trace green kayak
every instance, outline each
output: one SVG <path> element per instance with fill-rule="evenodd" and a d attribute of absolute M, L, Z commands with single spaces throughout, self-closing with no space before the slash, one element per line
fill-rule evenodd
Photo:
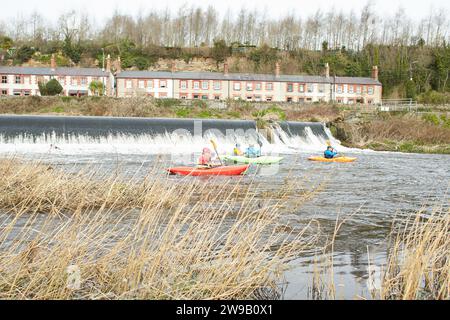
<path fill-rule="evenodd" d="M 255 158 L 250 158 L 243 156 L 224 156 L 224 160 L 231 161 L 237 163 L 245 163 L 266 164 L 271 164 L 280 162 L 283 158 L 284 157 L 267 156 L 263 156 Z"/>

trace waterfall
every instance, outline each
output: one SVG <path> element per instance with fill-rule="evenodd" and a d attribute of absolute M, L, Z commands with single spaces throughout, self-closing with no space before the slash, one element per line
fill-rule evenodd
<path fill-rule="evenodd" d="M 134 118 L 34 116 L 0 116 L 0 154 L 31 153 L 87 154 L 96 153 L 147 154 L 178 154 L 198 152 L 205 146 L 211 146 L 210 142 L 211 138 L 216 142 L 219 152 L 223 154 L 230 153 L 236 143 L 240 143 L 243 149 L 249 144 L 261 145 L 264 154 L 286 154 L 300 152 L 322 152 L 326 147 L 327 140 L 339 150 L 344 150 L 323 123 L 291 122 L 283 122 L 279 124 L 272 124 L 270 128 L 273 139 L 267 139 L 267 132 L 257 129 L 255 121 L 233 120 L 172 119 Z"/>

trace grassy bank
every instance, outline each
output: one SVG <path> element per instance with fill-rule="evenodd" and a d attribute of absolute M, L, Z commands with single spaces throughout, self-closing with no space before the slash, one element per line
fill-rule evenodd
<path fill-rule="evenodd" d="M 351 220 L 351 216 L 337 222 L 333 234 L 326 235 L 316 219 L 297 226 L 288 223 L 290 214 L 298 211 L 301 205 L 320 191 L 321 185 L 307 189 L 297 182 L 289 179 L 280 189 L 263 192 L 253 184 L 245 184 L 239 179 L 227 179 L 217 184 L 202 179 L 174 178 L 161 174 L 163 168 L 157 168 L 141 179 L 125 178 L 120 175 L 120 170 L 112 174 L 101 174 L 93 168 L 74 174 L 39 163 L 20 161 L 16 159 L 2 159 L 0 163 L 1 182 L 0 207 L 0 298 L 5 299 L 274 299 L 283 298 L 283 273 L 290 261 L 304 254 L 316 253 L 316 260 L 324 259 L 328 261 L 328 267 L 318 270 L 311 285 L 311 297 L 315 299 L 331 299 L 336 298 L 333 268 L 334 241 L 339 237 L 341 226 Z M 372 299 L 450 299 L 449 231 L 449 209 L 438 208 L 431 213 L 421 212 L 411 216 L 398 215 L 393 224 L 387 252 L 386 266 L 379 275 L 379 286 L 371 289 Z M 332 240 L 323 243 L 324 237 Z"/>
<path fill-rule="evenodd" d="M 325 104 L 300 105 L 292 104 L 260 103 L 251 103 L 240 101 L 214 102 L 197 100 L 193 101 L 185 101 L 170 99 L 163 100 L 140 97 L 122 99 L 106 97 L 85 97 L 81 98 L 61 97 L 15 97 L 0 99 L 0 111 L 5 114 L 26 114 L 49 115 L 134 117 L 198 118 L 211 119 L 241 119 L 256 120 L 259 124 L 263 125 L 271 121 L 281 121 L 286 120 L 293 121 L 324 122 L 330 124 L 334 135 L 346 146 L 358 148 L 368 148 L 381 151 L 393 151 L 423 153 L 433 153 L 450 154 L 450 117 L 443 106 L 439 107 L 438 112 L 434 113 L 430 110 L 423 115 L 400 113 L 365 112 L 358 107 L 354 107 Z"/>
<path fill-rule="evenodd" d="M 219 185 L 208 183 L 201 179 L 168 179 L 161 168 L 157 168 L 142 180 L 126 179 L 117 174 L 103 176 L 94 170 L 71 174 L 42 164 L 8 159 L 0 161 L 1 182 L 0 213 L 0 298 L 5 299 L 233 299 L 280 298 L 282 291 L 282 272 L 287 264 L 294 256 L 311 247 L 316 238 L 309 225 L 301 229 L 285 226 L 282 221 L 286 202 L 295 207 L 310 197 L 313 190 L 306 191 L 294 183 L 288 183 L 284 188 L 273 193 L 269 200 L 250 185 L 242 185 L 239 179 L 228 179 Z"/>
<path fill-rule="evenodd" d="M 368 273 L 367 282 L 370 299 L 383 300 L 450 300 L 450 239 L 447 234 L 450 227 L 450 210 L 438 205 L 431 212 L 419 211 L 408 215 L 399 215 L 393 220 L 386 250 L 386 262 L 381 266 L 375 266 L 371 260 L 371 253 L 368 248 L 367 255 Z M 322 256 L 317 258 L 314 262 L 314 274 L 309 287 L 309 294 L 311 298 L 317 300 L 336 299 L 339 293 L 335 283 L 336 276 L 333 265 L 334 249 L 334 240 L 339 236 L 340 228 L 352 218 L 348 217 L 337 221 L 334 233 L 329 244 L 324 251 Z M 362 297 L 355 291 L 355 299 L 365 299 L 369 297 Z"/>
<path fill-rule="evenodd" d="M 379 114 L 369 120 L 361 119 L 357 122 L 341 122 L 336 125 L 333 132 L 346 146 L 360 148 L 368 148 L 380 151 L 394 151 L 420 153 L 429 153 L 450 154 L 450 119 L 444 115 L 440 117 L 433 114 L 422 116 L 418 116 L 411 114 L 399 114 L 395 115 L 385 114 Z"/>

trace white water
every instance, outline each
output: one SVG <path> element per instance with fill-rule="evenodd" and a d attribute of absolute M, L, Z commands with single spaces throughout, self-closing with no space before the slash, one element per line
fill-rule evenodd
<path fill-rule="evenodd" d="M 251 143 L 258 147 L 258 139 L 262 146 L 262 153 L 267 154 L 291 154 L 301 152 L 321 152 L 326 148 L 328 140 L 339 151 L 362 151 L 357 149 L 351 149 L 341 146 L 339 141 L 334 138 L 328 128 L 324 127 L 326 137 L 314 134 L 310 127 L 306 127 L 303 135 L 291 135 L 284 131 L 278 126 L 274 126 L 272 144 L 263 135 L 252 130 L 243 134 L 232 134 L 222 135 L 208 132 L 203 135 L 196 135 L 175 133 L 169 133 L 153 135 L 147 134 L 134 135 L 122 134 L 110 135 L 106 137 L 94 137 L 86 135 L 71 135 L 65 138 L 54 134 L 43 134 L 39 136 L 34 136 L 23 134 L 7 139 L 0 134 L 0 154 L 7 154 L 54 154 L 67 155 L 112 153 L 117 154 L 183 154 L 195 152 L 200 152 L 203 147 L 211 147 L 210 139 L 216 142 L 220 154 L 230 153 L 236 143 L 240 143 L 243 149 Z"/>

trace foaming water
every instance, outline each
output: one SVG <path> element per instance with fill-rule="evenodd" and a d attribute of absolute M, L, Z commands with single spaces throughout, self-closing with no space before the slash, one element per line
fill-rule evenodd
<path fill-rule="evenodd" d="M 330 141 L 338 150 L 347 151 L 351 150 L 340 145 L 339 141 L 334 138 L 329 130 L 324 124 L 317 123 L 286 122 L 279 124 L 272 124 L 268 128 L 260 130 L 256 128 L 256 123 L 252 121 L 212 120 L 186 119 L 142 119 L 125 118 L 121 119 L 109 118 L 104 119 L 95 117 L 49 117 L 29 116 L 23 117 L 17 116 L 9 117 L 0 117 L 0 153 L 13 154 L 47 154 L 66 155 L 110 153 L 119 154 L 185 154 L 200 150 L 212 140 L 216 141 L 219 153 L 228 153 L 237 142 L 245 148 L 249 144 L 259 145 L 265 154 L 289 154 L 310 151 L 322 151 Z"/>

